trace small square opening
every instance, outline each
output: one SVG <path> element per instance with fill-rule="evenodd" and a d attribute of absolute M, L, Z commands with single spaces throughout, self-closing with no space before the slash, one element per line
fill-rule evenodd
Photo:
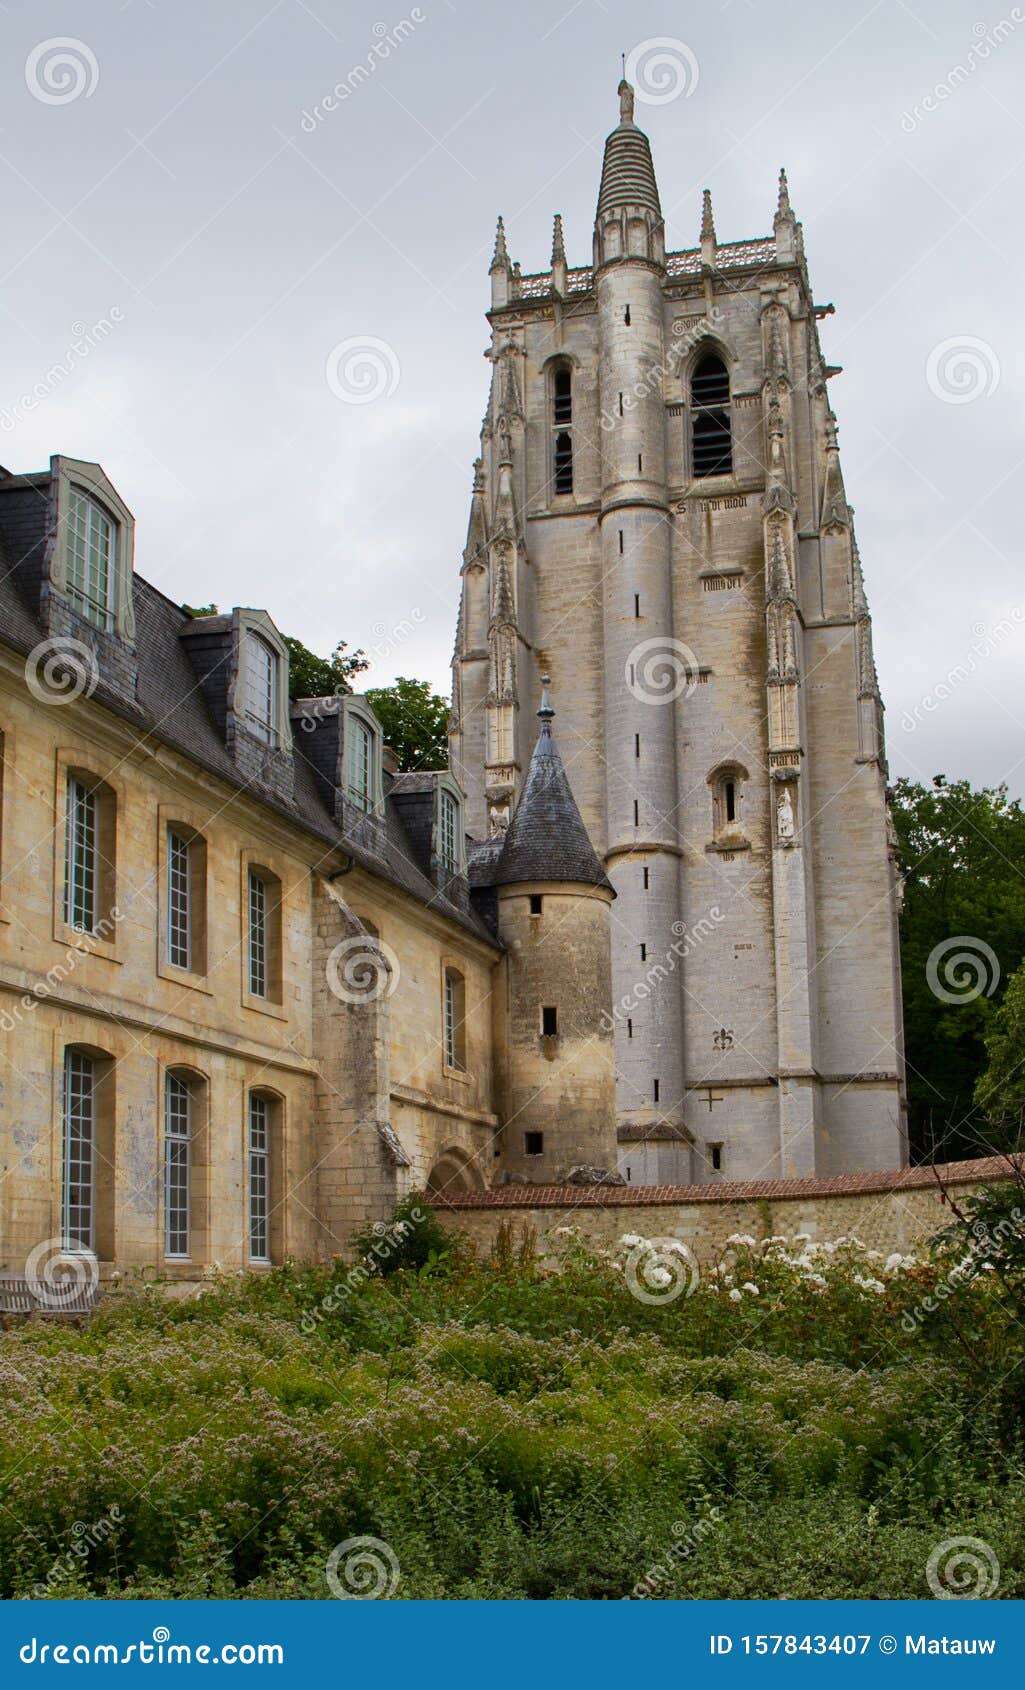
<path fill-rule="evenodd" d="M 541 916 L 543 907 L 541 894 L 529 894 L 529 912 L 531 916 Z"/>
<path fill-rule="evenodd" d="M 525 1135 L 525 1153 L 529 1156 L 539 1156 L 543 1154 L 543 1133 L 539 1131 L 527 1131 Z"/>

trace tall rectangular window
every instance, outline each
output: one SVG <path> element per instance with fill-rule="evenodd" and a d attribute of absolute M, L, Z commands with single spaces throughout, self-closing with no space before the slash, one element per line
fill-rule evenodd
<path fill-rule="evenodd" d="M 167 948 L 168 960 L 171 965 L 184 969 L 192 969 L 192 898 L 191 845 L 189 840 L 172 829 L 168 835 L 167 860 Z"/>
<path fill-rule="evenodd" d="M 278 739 L 277 725 L 279 676 L 277 654 L 263 638 L 252 632 L 246 634 L 244 644 L 243 702 L 246 723 L 251 732 L 268 744 L 276 744 Z"/>
<path fill-rule="evenodd" d="M 457 970 L 446 968 L 444 972 L 443 993 L 443 1026 L 444 1060 L 446 1068 L 463 1071 L 466 1066 L 465 1002 L 465 979 Z"/>
<path fill-rule="evenodd" d="M 458 835 L 459 805 L 452 794 L 442 789 L 440 793 L 439 834 L 439 854 L 444 865 L 453 872 L 457 871 L 459 866 Z"/>
<path fill-rule="evenodd" d="M 177 1075 L 168 1074 L 165 1084 L 164 1168 L 165 1174 L 165 1255 L 170 1258 L 188 1258 L 190 1254 L 190 1181 L 191 1167 L 192 1093 L 189 1083 Z"/>
<path fill-rule="evenodd" d="M 97 503 L 81 490 L 72 487 L 69 502 L 66 586 L 69 600 L 78 611 L 100 628 L 110 627 L 116 560 L 117 527 Z"/>
<path fill-rule="evenodd" d="M 253 996 L 265 998 L 268 994 L 268 884 L 261 875 L 251 870 L 248 879 L 248 955 L 249 991 Z"/>
<path fill-rule="evenodd" d="M 369 728 L 356 717 L 351 715 L 346 721 L 347 751 L 347 780 L 348 794 L 353 803 L 364 812 L 369 812 L 373 807 L 373 736 Z"/>
<path fill-rule="evenodd" d="M 68 777 L 67 802 L 64 903 L 64 920 L 75 930 L 91 933 L 96 930 L 99 864 L 98 855 L 98 799 L 96 794 L 74 775 Z"/>
<path fill-rule="evenodd" d="M 64 1249 L 92 1249 L 94 1245 L 94 1219 L 96 1114 L 96 1074 L 94 1058 L 70 1048 L 65 1054 L 63 1112 L 63 1145 L 62 1232 Z"/>
<path fill-rule="evenodd" d="M 249 1101 L 248 1155 L 249 1254 L 252 1261 L 270 1261 L 270 1208 L 271 1100 L 258 1094 L 251 1094 Z"/>

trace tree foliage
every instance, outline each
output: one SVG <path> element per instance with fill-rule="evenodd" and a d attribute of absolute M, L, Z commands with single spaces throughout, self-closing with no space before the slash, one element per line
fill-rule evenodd
<path fill-rule="evenodd" d="M 901 779 L 894 790 L 892 808 L 904 885 L 901 942 L 906 1048 L 913 1153 L 920 1159 L 977 1155 L 1008 1143 L 1006 1098 L 996 1112 L 980 1078 L 993 1054 L 986 1045 L 1001 1024 L 995 1012 L 1025 954 L 1025 814 L 1019 801 L 1009 799 L 1006 786 L 976 789 L 967 781 L 950 782 L 938 775 L 930 786 Z"/>
<path fill-rule="evenodd" d="M 346 641 L 339 641 L 329 658 L 318 657 L 295 637 L 283 636 L 289 652 L 289 692 L 291 698 L 311 698 L 352 693 L 352 678 L 369 667 L 369 662 L 361 648 L 349 653 Z"/>
<path fill-rule="evenodd" d="M 366 696 L 382 724 L 386 741 L 396 753 L 402 771 L 441 769 L 447 766 L 449 705 L 447 698 L 434 694 L 430 683 L 399 676 L 391 688 L 369 690 Z"/>

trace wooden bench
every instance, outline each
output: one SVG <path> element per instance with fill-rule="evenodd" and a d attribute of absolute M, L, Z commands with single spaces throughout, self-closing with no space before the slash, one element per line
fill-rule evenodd
<path fill-rule="evenodd" d="M 66 1290 L 53 1282 L 39 1283 L 38 1287 L 24 1275 L 0 1275 L 0 1315 L 37 1315 L 47 1317 L 79 1316 L 90 1313 L 94 1309 L 102 1294 L 98 1283 L 90 1282 L 83 1284 L 69 1277 Z"/>

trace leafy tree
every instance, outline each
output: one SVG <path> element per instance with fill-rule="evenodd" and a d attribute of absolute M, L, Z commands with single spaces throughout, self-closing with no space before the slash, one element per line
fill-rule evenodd
<path fill-rule="evenodd" d="M 440 769 L 448 763 L 447 733 L 449 714 L 449 700 L 433 694 L 430 682 L 399 677 L 393 687 L 369 690 L 366 696 L 382 724 L 386 740 L 396 753 L 402 771 Z"/>
<path fill-rule="evenodd" d="M 353 677 L 369 667 L 369 662 L 361 648 L 349 654 L 346 641 L 339 641 L 329 658 L 318 657 L 295 637 L 283 636 L 289 652 L 289 690 L 291 698 L 312 698 L 351 693 L 353 689 L 351 683 Z"/>
<path fill-rule="evenodd" d="M 976 790 L 965 780 L 949 782 L 941 774 L 928 786 L 902 779 L 894 789 L 892 807 L 906 896 L 900 925 L 912 1151 L 918 1158 L 971 1156 L 1007 1142 L 1006 1129 L 975 1090 L 987 1060 L 987 1036 L 1008 981 L 1025 956 L 1025 814 L 1019 801 L 1009 799 L 1006 786 Z"/>
<path fill-rule="evenodd" d="M 975 1101 L 1005 1147 L 1020 1144 L 1025 1124 L 1025 965 L 1012 975 L 1001 1003 L 990 1019 L 983 1036 L 988 1063 L 975 1085 Z"/>

